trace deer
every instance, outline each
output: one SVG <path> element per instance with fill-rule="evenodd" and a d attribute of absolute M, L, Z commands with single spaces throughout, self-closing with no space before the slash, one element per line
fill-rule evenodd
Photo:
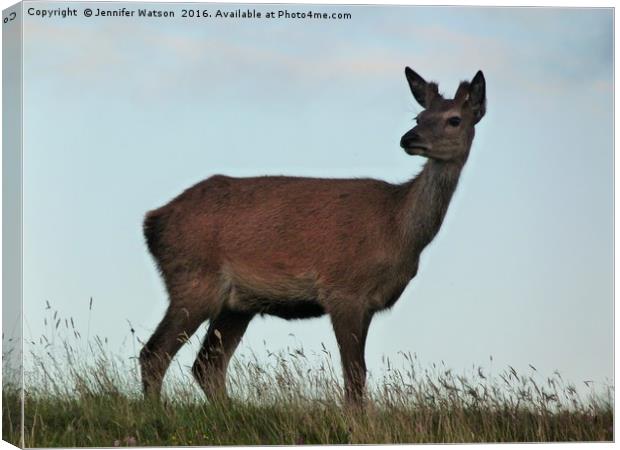
<path fill-rule="evenodd" d="M 177 351 L 205 321 L 209 322 L 207 332 L 192 369 L 193 375 L 208 399 L 227 398 L 226 385 L 227 367 L 252 318 L 258 315 L 270 315 L 289 320 L 329 316 L 339 349 L 344 381 L 344 401 L 351 406 L 363 404 L 366 393 L 365 343 L 372 318 L 377 312 L 391 308 L 417 273 L 421 254 L 439 231 L 471 148 L 477 124 L 486 113 L 486 91 L 484 74 L 479 70 L 471 81 L 461 81 L 453 99 L 446 99 L 439 93 L 437 83 L 427 81 L 407 66 L 405 76 L 414 98 L 423 109 L 415 119 L 416 125 L 401 137 L 400 146 L 409 155 L 427 158 L 422 170 L 411 180 L 398 185 L 371 178 L 351 179 L 269 176 L 239 178 L 215 175 L 192 186 L 165 205 L 146 214 L 143 225 L 146 244 L 163 279 L 169 298 L 168 310 L 139 355 L 144 396 L 159 398 L 165 373 Z"/>

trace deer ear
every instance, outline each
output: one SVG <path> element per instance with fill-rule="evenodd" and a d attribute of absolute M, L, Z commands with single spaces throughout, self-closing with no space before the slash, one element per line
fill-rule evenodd
<path fill-rule="evenodd" d="M 424 108 L 428 108 L 433 99 L 438 92 L 436 83 L 428 83 L 419 75 L 407 66 L 405 69 L 405 74 L 412 93 L 417 102 Z"/>
<path fill-rule="evenodd" d="M 470 83 L 469 94 L 469 101 L 474 113 L 474 123 L 478 123 L 486 113 L 486 85 L 484 76 L 482 71 L 478 71 Z"/>

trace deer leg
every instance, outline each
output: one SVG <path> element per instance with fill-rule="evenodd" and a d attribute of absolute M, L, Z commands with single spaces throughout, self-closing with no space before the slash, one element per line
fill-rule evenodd
<path fill-rule="evenodd" d="M 242 337 L 253 315 L 249 314 L 223 310 L 216 318 L 212 320 L 200 351 L 192 368 L 193 374 L 208 398 L 226 398 L 226 373 L 228 364 Z"/>
<path fill-rule="evenodd" d="M 141 375 L 145 397 L 159 398 L 163 380 L 166 371 L 172 359 L 181 347 L 193 334 L 206 317 L 191 312 L 185 308 L 174 307 L 171 303 L 164 317 L 147 343 L 140 352 Z"/>
<path fill-rule="evenodd" d="M 340 352 L 345 386 L 345 400 L 348 405 L 357 407 L 362 405 L 364 394 L 366 378 L 366 367 L 364 353 L 367 334 L 372 317 L 372 313 L 363 311 L 355 314 L 347 313 L 331 313 L 331 319 Z"/>

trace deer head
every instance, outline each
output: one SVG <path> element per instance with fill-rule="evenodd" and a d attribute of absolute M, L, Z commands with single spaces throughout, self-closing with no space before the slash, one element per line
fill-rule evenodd
<path fill-rule="evenodd" d="M 437 84 L 433 82 L 428 83 L 419 75 L 407 66 L 405 74 L 412 93 L 416 101 L 425 109 L 415 118 L 417 125 L 406 133 L 401 139 L 400 145 L 409 155 L 419 155 L 442 161 L 464 161 L 468 155 L 474 135 L 474 127 L 485 114 L 486 106 L 485 81 L 482 71 L 478 71 L 471 82 L 461 82 L 455 94 L 454 99 L 445 99 L 439 94 Z"/>

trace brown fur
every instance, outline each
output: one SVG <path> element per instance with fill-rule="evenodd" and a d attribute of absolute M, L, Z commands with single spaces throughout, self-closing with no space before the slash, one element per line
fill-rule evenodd
<path fill-rule="evenodd" d="M 417 271 L 420 253 L 439 230 L 469 151 L 477 117 L 461 86 L 456 100 L 443 100 L 434 84 L 427 83 L 407 67 L 406 75 L 415 98 L 428 108 L 419 116 L 418 125 L 403 136 L 401 144 L 408 153 L 427 156 L 429 160 L 420 174 L 408 183 L 396 185 L 373 179 L 327 179 L 265 176 L 249 178 L 238 178 L 216 175 L 191 187 L 166 205 L 148 213 L 144 222 L 144 232 L 149 249 L 156 261 L 169 293 L 170 303 L 167 313 L 140 355 L 145 393 L 158 395 L 166 368 L 183 341 L 179 337 L 190 337 L 201 323 L 210 319 L 210 328 L 192 371 L 209 397 L 225 395 L 225 375 L 228 362 L 253 316 L 257 314 L 270 314 L 289 319 L 299 319 L 329 314 L 341 352 L 347 399 L 358 404 L 363 395 L 365 375 L 364 344 L 373 313 L 392 306 Z M 462 119 L 459 128 L 446 124 L 446 119 L 456 115 Z"/>

